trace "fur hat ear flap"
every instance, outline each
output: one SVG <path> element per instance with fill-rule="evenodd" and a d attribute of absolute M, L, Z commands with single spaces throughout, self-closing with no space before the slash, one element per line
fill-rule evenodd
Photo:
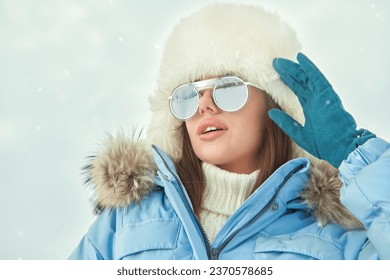
<path fill-rule="evenodd" d="M 266 92 L 288 113 L 298 121 L 303 121 L 303 114 L 297 98 L 281 80 L 272 65 L 273 58 L 278 57 L 294 59 L 301 48 L 300 43 L 293 29 L 276 14 L 268 11 L 258 6 L 235 4 L 214 4 L 205 7 L 180 21 L 173 29 L 165 45 L 156 92 L 149 100 L 152 113 L 151 123 L 147 129 L 148 138 L 151 142 L 164 150 L 175 160 L 181 159 L 182 137 L 177 128 L 182 124 L 172 116 L 169 110 L 168 98 L 174 89 L 181 84 L 191 82 L 209 77 L 214 77 L 229 74 L 234 74 L 249 82 L 256 84 Z"/>

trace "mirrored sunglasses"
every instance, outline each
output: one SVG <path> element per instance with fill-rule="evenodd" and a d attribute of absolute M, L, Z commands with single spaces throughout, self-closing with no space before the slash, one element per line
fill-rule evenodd
<path fill-rule="evenodd" d="M 221 110 L 229 112 L 234 112 L 243 108 L 246 104 L 249 98 L 248 86 L 252 86 L 261 90 L 259 87 L 252 83 L 246 82 L 239 78 L 234 76 L 227 76 L 223 77 L 215 78 L 182 85 L 176 88 L 169 97 L 169 105 L 172 115 L 179 120 L 185 121 L 195 116 L 199 110 L 199 106 L 200 92 L 213 87 L 212 96 L 215 105 Z"/>

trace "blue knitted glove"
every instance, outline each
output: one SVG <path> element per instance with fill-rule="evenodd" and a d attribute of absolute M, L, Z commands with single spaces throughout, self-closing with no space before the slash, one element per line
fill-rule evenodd
<path fill-rule="evenodd" d="M 343 160 L 359 145 L 361 145 L 371 138 L 376 136 L 365 129 L 356 130 L 356 123 L 352 116 L 344 110 L 340 99 L 328 81 L 315 65 L 303 54 L 299 53 L 297 57 L 298 63 L 282 58 L 276 58 L 273 62 L 273 66 L 287 86 L 295 93 L 303 109 L 305 120 L 304 127 L 283 111 L 276 109 L 271 109 L 268 113 L 270 118 L 292 139 L 302 148 L 317 158 L 325 160 L 335 167 L 338 168 Z"/>

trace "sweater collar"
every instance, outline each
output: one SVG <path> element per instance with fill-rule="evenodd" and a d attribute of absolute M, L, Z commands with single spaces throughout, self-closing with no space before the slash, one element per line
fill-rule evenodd
<path fill-rule="evenodd" d="M 206 209 L 215 213 L 230 216 L 250 195 L 254 191 L 257 178 L 259 174 L 259 169 L 250 174 L 240 174 L 229 172 L 211 164 L 206 163 L 202 163 L 202 167 L 205 178 L 205 187 L 203 199 L 202 208 Z"/>

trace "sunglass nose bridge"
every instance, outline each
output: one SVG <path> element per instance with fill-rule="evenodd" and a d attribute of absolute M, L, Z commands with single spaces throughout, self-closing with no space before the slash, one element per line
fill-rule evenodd
<path fill-rule="evenodd" d="M 212 79 L 204 80 L 193 83 L 193 85 L 198 92 L 199 92 L 203 91 L 207 89 L 214 88 L 215 85 L 219 79 L 220 78 L 214 78 Z"/>

